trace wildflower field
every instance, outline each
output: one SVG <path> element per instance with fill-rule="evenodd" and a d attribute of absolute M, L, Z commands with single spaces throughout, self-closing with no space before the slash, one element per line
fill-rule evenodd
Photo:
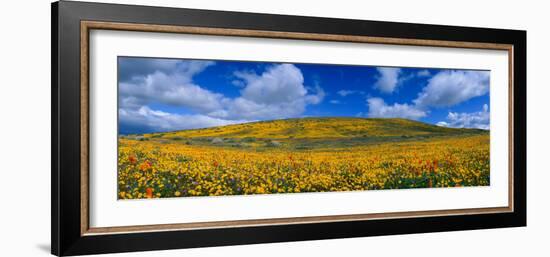
<path fill-rule="evenodd" d="M 403 119 L 317 118 L 307 118 L 259 122 L 210 128 L 151 134 L 119 136 L 118 177 L 118 199 L 124 199 L 261 194 L 416 188 L 478 186 L 488 186 L 490 182 L 489 171 L 489 132 L 482 130 L 445 128 Z"/>

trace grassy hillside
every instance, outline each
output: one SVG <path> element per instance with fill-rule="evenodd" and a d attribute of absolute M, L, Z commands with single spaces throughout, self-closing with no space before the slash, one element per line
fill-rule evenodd
<path fill-rule="evenodd" d="M 490 184 L 490 154 L 489 131 L 445 128 L 403 119 L 319 118 L 305 118 L 258 122 L 212 128 L 149 134 L 121 136 L 119 140 L 118 163 L 118 199 L 155 198 L 172 197 L 262 194 L 310 192 L 324 192 L 412 188 L 486 186 Z"/>
<path fill-rule="evenodd" d="M 146 134 L 138 139 L 143 140 L 152 140 L 165 142 L 170 141 L 177 141 L 185 144 L 222 146 L 243 148 L 252 147 L 258 148 L 267 147 L 277 147 L 298 149 L 305 149 L 335 147 L 345 147 L 362 145 L 373 143 L 405 141 L 424 140 L 431 138 L 448 137 L 458 137 L 488 134 L 487 131 L 472 129 L 463 129 L 447 128 L 405 119 L 353 118 L 305 118 L 264 121 L 208 128 L 159 133 Z"/>
<path fill-rule="evenodd" d="M 164 133 L 154 133 L 168 136 L 191 137 L 214 137 L 237 138 L 253 137 L 260 138 L 275 138 L 279 139 L 290 138 L 330 138 L 384 136 L 406 136 L 429 135 L 451 135 L 469 133 L 482 133 L 482 131 L 470 129 L 459 129 L 447 128 L 405 119 L 352 118 L 300 118 L 298 119 L 291 119 L 264 121 L 200 129 L 187 130 Z M 152 136 L 155 134 L 151 134 L 147 136 Z"/>

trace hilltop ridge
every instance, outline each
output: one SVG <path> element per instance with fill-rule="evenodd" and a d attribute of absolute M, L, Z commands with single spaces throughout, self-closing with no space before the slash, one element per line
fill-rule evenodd
<path fill-rule="evenodd" d="M 205 137 L 236 138 L 245 138 L 249 137 L 260 138 L 284 139 L 317 138 L 344 138 L 367 137 L 393 137 L 400 136 L 405 137 L 424 136 L 472 134 L 480 134 L 487 133 L 487 131 L 476 129 L 462 129 L 442 127 L 413 120 L 394 118 L 363 118 L 341 117 L 326 117 L 316 118 L 297 118 L 254 122 L 198 129 L 194 129 L 160 133 L 145 134 L 151 136 L 161 134 L 165 137 L 171 136 L 188 138 Z"/>

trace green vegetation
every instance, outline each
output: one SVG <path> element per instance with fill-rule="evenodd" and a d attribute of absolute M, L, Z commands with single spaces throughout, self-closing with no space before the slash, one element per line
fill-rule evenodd
<path fill-rule="evenodd" d="M 266 148 L 278 148 L 290 150 L 308 150 L 322 148 L 343 148 L 393 142 L 403 142 L 424 141 L 433 139 L 456 138 L 467 137 L 477 135 L 488 135 L 488 131 L 476 129 L 459 129 L 442 127 L 411 120 L 401 119 L 363 118 L 330 118 L 307 118 L 264 121 L 209 128 L 147 134 L 140 136 L 139 140 L 168 140 L 178 142 L 182 144 L 238 148 L 247 148 L 259 150 Z"/>

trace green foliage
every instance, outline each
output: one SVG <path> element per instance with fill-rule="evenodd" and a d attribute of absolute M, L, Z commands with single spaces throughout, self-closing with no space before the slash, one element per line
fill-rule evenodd
<path fill-rule="evenodd" d="M 180 131 L 148 134 L 143 136 L 131 136 L 136 140 L 144 141 L 148 139 L 159 141 L 166 139 L 173 141 L 185 140 L 184 145 L 206 145 L 218 147 L 251 147 L 260 151 L 264 148 L 291 148 L 297 150 L 305 150 L 335 148 L 344 148 L 391 142 L 428 141 L 443 138 L 453 138 L 480 135 L 489 135 L 488 131 L 476 129 L 458 129 L 442 127 L 411 120 L 401 119 L 330 117 L 319 117 L 315 118 L 304 118 L 262 121 L 249 123 Z"/>

